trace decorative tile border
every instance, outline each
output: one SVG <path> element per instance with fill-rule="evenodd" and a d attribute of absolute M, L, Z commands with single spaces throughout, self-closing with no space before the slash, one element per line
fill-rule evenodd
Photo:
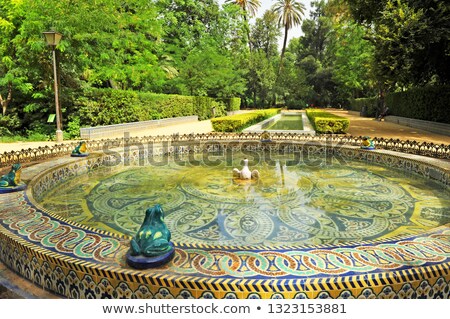
<path fill-rule="evenodd" d="M 187 277 L 168 277 L 152 280 L 146 280 L 147 274 L 134 274 L 130 271 L 118 276 L 109 276 L 100 270 L 90 272 L 85 269 L 78 269 L 77 264 L 67 263 L 62 265 L 55 260 L 47 260 L 44 255 L 36 255 L 35 251 L 27 249 L 21 245 L 5 245 L 3 233 L 0 231 L 0 257 L 10 268 L 39 286 L 68 298 L 171 298 L 186 299 L 190 298 L 221 299 L 225 298 L 234 299 L 240 298 L 257 299 L 311 299 L 315 298 L 326 299 L 340 298 L 345 299 L 368 299 L 379 298 L 383 299 L 402 298 L 437 298 L 446 299 L 450 298 L 450 285 L 448 272 L 440 275 L 430 268 L 429 273 L 412 274 L 405 272 L 399 276 L 392 276 L 386 273 L 380 276 L 370 275 L 339 277 L 333 282 L 325 282 L 320 279 L 302 281 L 298 280 L 290 282 L 277 280 L 270 280 L 263 282 L 239 280 L 230 281 L 213 278 L 199 278 L 191 280 Z"/>
<path fill-rule="evenodd" d="M 40 286 L 69 298 L 430 298 L 450 298 L 450 234 L 449 225 L 440 227 L 421 235 L 338 245 L 283 247 L 268 248 L 255 246 L 250 250 L 243 250 L 238 247 L 200 247 L 177 245 L 176 256 L 170 264 L 155 270 L 139 271 L 128 268 L 123 258 L 128 248 L 128 238 L 117 236 L 64 221 L 56 215 L 39 210 L 33 199 L 67 179 L 109 163 L 115 159 L 113 155 L 98 155 L 56 167 L 39 175 L 30 185 L 27 198 L 24 192 L 2 195 L 0 199 L 0 259 L 16 272 Z M 236 150 L 245 146 L 246 150 L 311 153 L 325 156 L 331 152 L 337 152 L 345 157 L 397 167 L 436 180 L 445 185 L 449 185 L 448 163 L 442 162 L 427 163 L 426 159 L 413 158 L 396 153 L 363 151 L 353 147 L 339 147 L 310 143 L 250 143 L 244 144 L 232 141 L 201 143 L 181 143 L 175 141 L 169 144 L 154 145 L 145 155 L 158 156 L 164 154 L 188 154 L 192 152 L 214 152 L 223 148 Z M 138 164 L 143 155 L 136 151 L 130 151 L 128 158 L 131 164 Z"/>

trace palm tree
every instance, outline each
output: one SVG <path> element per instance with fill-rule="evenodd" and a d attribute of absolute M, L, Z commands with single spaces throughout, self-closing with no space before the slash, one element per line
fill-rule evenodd
<path fill-rule="evenodd" d="M 274 12 L 278 15 L 278 23 L 279 27 L 284 27 L 285 33 L 283 45 L 280 59 L 279 74 L 281 73 L 282 66 L 287 42 L 288 32 L 292 27 L 301 24 L 302 18 L 305 12 L 305 5 L 295 0 L 277 0 L 277 2 L 273 5 L 272 10 Z"/>
<path fill-rule="evenodd" d="M 247 15 L 251 16 L 249 17 L 253 17 L 257 14 L 258 9 L 261 5 L 260 0 L 226 0 L 225 3 L 233 3 L 239 6 L 240 6 L 243 11 L 243 15 L 246 27 L 247 35 L 250 49 L 251 49 L 250 32 Z"/>

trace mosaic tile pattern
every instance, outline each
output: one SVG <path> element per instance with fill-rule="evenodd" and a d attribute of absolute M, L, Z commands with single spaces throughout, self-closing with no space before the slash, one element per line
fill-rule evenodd
<path fill-rule="evenodd" d="M 290 246 L 294 244 L 330 244 L 392 236 L 400 232 L 404 234 L 416 234 L 450 221 L 450 216 L 445 215 L 445 207 L 450 207 L 450 196 L 427 180 L 410 176 L 406 178 L 403 173 L 386 168 L 355 161 L 318 167 L 305 165 L 284 165 L 288 157 L 279 156 L 273 164 L 261 163 L 255 164 L 263 178 L 258 181 L 240 183 L 231 177 L 231 167 L 240 165 L 242 154 L 237 154 L 232 165 L 225 165 L 224 161 L 218 166 L 182 166 L 172 161 L 163 166 L 147 166 L 136 168 L 98 169 L 89 174 L 71 179 L 46 194 L 40 204 L 47 210 L 56 212 L 65 219 L 107 231 L 133 236 L 141 225 L 143 212 L 157 203 L 162 205 L 165 213 L 165 222 L 171 230 L 173 242 L 219 246 L 264 245 L 269 246 Z"/>
<path fill-rule="evenodd" d="M 446 299 L 450 298 L 450 285 L 448 272 L 440 275 L 431 267 L 427 272 L 415 274 L 408 272 L 397 274 L 395 278 L 387 275 L 377 277 L 371 275 L 343 277 L 333 282 L 327 282 L 319 279 L 291 282 L 272 280 L 268 282 L 216 280 L 212 279 L 189 281 L 182 277 L 165 276 L 167 279 L 153 279 L 143 278 L 142 274 L 137 275 L 130 272 L 113 276 L 107 271 L 99 269 L 90 273 L 91 268 L 81 269 L 70 263 L 57 263 L 40 259 L 34 251 L 24 250 L 19 246 L 2 245 L 0 249 L 0 258 L 10 267 L 23 276 L 46 289 L 70 298 L 130 298 L 187 299 L 191 298 L 220 299 L 226 298 L 233 299 L 241 298 L 256 299 L 268 298 L 277 299 L 310 299 L 314 298 L 327 299 L 341 298 L 346 299 L 364 299 L 421 298 Z M 437 277 L 426 278 L 434 273 Z M 0 236 L 1 242 L 4 236 Z M 240 282 L 247 285 L 239 285 Z"/>
<path fill-rule="evenodd" d="M 123 256 L 128 248 L 128 239 L 67 222 L 60 217 L 43 211 L 33 205 L 23 192 L 16 194 L 8 194 L 0 196 L 0 259 L 13 270 L 39 285 L 69 298 L 449 298 L 450 273 L 450 231 L 447 225 L 415 236 L 400 236 L 386 240 L 365 241 L 357 244 L 350 244 L 295 247 L 280 247 L 275 250 L 269 250 L 256 246 L 246 251 L 221 247 L 205 247 L 193 245 L 177 246 L 176 255 L 171 263 L 158 269 L 141 272 L 126 267 Z M 108 162 L 108 158 L 95 158 L 63 166 L 42 174 L 39 179 L 32 183 L 34 196 L 41 194 L 66 178 Z M 448 184 L 448 171 L 409 159 L 388 155 L 389 159 L 377 154 L 371 154 L 376 160 L 401 166 L 443 183 Z M 348 150 L 348 154 L 356 157 L 359 150 Z"/>

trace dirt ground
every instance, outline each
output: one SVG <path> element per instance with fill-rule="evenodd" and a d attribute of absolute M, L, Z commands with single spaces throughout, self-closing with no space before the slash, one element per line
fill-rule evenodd
<path fill-rule="evenodd" d="M 384 121 L 378 121 L 373 118 L 360 117 L 354 113 L 349 113 L 348 111 L 342 110 L 329 109 L 328 112 L 348 118 L 350 121 L 350 126 L 347 134 L 355 136 L 364 136 L 390 138 L 405 140 L 415 140 L 421 142 L 431 142 L 437 144 L 450 144 L 450 136 L 441 135 L 423 130 L 400 125 Z"/>

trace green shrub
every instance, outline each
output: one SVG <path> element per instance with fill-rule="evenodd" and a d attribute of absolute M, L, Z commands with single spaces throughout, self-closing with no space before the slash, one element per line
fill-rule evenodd
<path fill-rule="evenodd" d="M 450 124 L 450 112 L 447 111 L 450 104 L 450 85 L 443 86 L 432 86 L 412 88 L 407 91 L 390 93 L 386 94 L 385 99 L 385 105 L 389 108 L 388 115 L 392 115 L 423 120 L 439 122 Z M 379 111 L 378 100 L 375 96 L 374 98 L 369 98 L 355 99 L 350 101 L 350 110 L 361 112 L 364 105 L 367 111 L 365 116 L 375 117 Z"/>
<path fill-rule="evenodd" d="M 116 124 L 150 120 L 186 116 L 197 115 L 201 121 L 213 117 L 213 109 L 215 109 L 215 116 L 220 116 L 225 115 L 226 103 L 219 99 L 215 99 L 208 97 L 200 97 L 176 95 L 168 95 L 145 92 L 129 91 L 109 89 L 92 89 L 84 95 L 76 100 L 80 120 L 79 125 L 84 126 L 95 126 Z"/>
<path fill-rule="evenodd" d="M 225 103 L 221 100 L 217 100 L 212 98 L 206 97 L 194 97 L 194 114 L 198 115 L 200 120 L 205 120 L 209 118 L 218 117 L 222 116 L 226 114 L 226 107 Z"/>
<path fill-rule="evenodd" d="M 341 117 L 321 110 L 313 109 L 307 109 L 306 111 L 307 115 L 315 129 L 316 133 L 344 133 L 348 130 L 350 122 L 347 118 Z"/>
<path fill-rule="evenodd" d="M 234 115 L 215 118 L 211 120 L 214 130 L 218 132 L 235 132 L 240 131 L 245 128 L 259 122 L 271 117 L 275 115 L 280 112 L 280 109 L 266 109 L 264 110 L 260 110 L 247 113 L 239 114 Z"/>
<path fill-rule="evenodd" d="M 27 137 L 27 141 L 48 141 L 52 139 L 51 137 L 45 134 L 44 134 L 37 132 L 30 132 Z"/>
<path fill-rule="evenodd" d="M 350 110 L 354 111 L 361 112 L 363 113 L 362 116 L 373 117 L 375 117 L 379 111 L 378 110 L 378 99 L 377 97 L 373 97 L 371 98 L 364 98 L 354 99 L 350 100 Z M 364 112 L 363 111 L 364 108 Z"/>
<path fill-rule="evenodd" d="M 4 136 L 13 135 L 13 132 L 19 130 L 21 127 L 21 121 L 16 113 L 11 113 L 4 115 L 3 116 L 1 110 L 0 113 L 0 136 Z"/>
<path fill-rule="evenodd" d="M 388 115 L 392 115 L 417 119 L 445 123 L 450 124 L 450 114 L 449 110 L 450 100 L 450 85 L 444 86 L 432 86 L 416 88 L 412 88 L 407 91 L 387 94 L 385 99 L 386 105 L 389 109 Z"/>
<path fill-rule="evenodd" d="M 64 133 L 64 139 L 75 139 L 80 137 L 80 118 L 76 114 L 73 114 L 69 115 L 69 120 L 65 128 Z"/>
<path fill-rule="evenodd" d="M 225 105 L 226 105 L 226 111 L 235 111 L 240 110 L 241 100 L 241 98 L 237 98 L 235 97 L 233 98 L 223 98 L 222 100 Z"/>
<path fill-rule="evenodd" d="M 81 125 L 88 126 L 95 126 L 116 124 L 139 121 L 139 107 L 140 101 L 137 92 L 131 91 L 121 91 L 109 89 L 101 90 L 97 90 L 95 89 L 85 94 L 85 96 L 77 99 L 75 103 L 78 107 Z"/>
<path fill-rule="evenodd" d="M 301 100 L 288 99 L 286 103 L 286 107 L 289 109 L 304 109 L 306 104 L 305 101 Z"/>
<path fill-rule="evenodd" d="M 213 100 L 211 106 L 212 106 L 211 111 L 211 118 L 216 117 L 221 117 L 226 115 L 226 106 L 224 102 L 219 100 Z M 212 109 L 215 109 L 214 114 L 212 114 Z"/>

